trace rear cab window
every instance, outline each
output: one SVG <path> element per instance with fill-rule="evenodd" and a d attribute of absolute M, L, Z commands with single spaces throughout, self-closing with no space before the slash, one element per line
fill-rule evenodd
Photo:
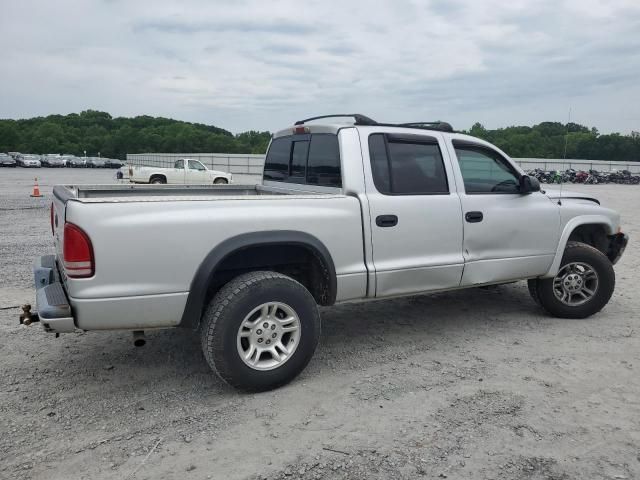
<path fill-rule="evenodd" d="M 279 137 L 273 140 L 266 157 L 264 171 L 264 180 L 340 188 L 342 184 L 339 148 L 337 134 L 313 133 L 311 134 L 302 134 Z"/>

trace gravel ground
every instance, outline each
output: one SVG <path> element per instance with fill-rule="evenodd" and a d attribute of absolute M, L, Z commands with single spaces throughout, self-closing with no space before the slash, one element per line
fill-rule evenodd
<path fill-rule="evenodd" d="M 509 479 L 640 479 L 640 295 L 640 247 L 632 240 L 640 238 L 640 186 L 568 186 L 592 194 L 621 212 L 632 241 L 617 269 L 618 284 L 612 302 L 599 314 L 587 320 L 560 320 L 547 317 L 532 302 L 523 282 L 488 290 L 472 290 L 360 304 L 349 304 L 323 310 L 323 334 L 320 348 L 306 371 L 290 385 L 273 392 L 246 395 L 227 388 L 208 370 L 196 335 L 180 330 L 151 332 L 146 348 L 136 349 L 126 333 L 69 333 L 57 339 L 36 327 L 19 327 L 17 305 L 33 300 L 30 265 L 34 257 L 51 251 L 48 212 L 52 183 L 111 183 L 114 171 L 36 170 L 0 170 L 0 359 L 0 478 L 85 479 L 219 479 L 361 479 L 416 478 Z M 30 199 L 31 179 L 40 175 L 44 199 Z"/>

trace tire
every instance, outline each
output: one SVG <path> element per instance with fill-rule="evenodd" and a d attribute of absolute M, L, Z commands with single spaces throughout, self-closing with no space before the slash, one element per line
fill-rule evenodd
<path fill-rule="evenodd" d="M 555 317 L 577 319 L 586 318 L 602 310 L 612 296 L 615 286 L 615 274 L 612 264 L 604 254 L 592 246 L 578 242 L 569 242 L 565 249 L 558 275 L 554 278 L 529 280 L 529 288 L 533 298 L 538 300 L 538 304 L 549 314 Z M 575 293 L 567 297 L 570 303 L 574 297 L 576 300 L 573 305 L 568 304 L 557 297 L 556 292 L 564 298 L 566 294 L 562 285 L 566 281 L 573 281 L 568 275 L 573 275 L 581 285 L 593 292 L 587 299 L 583 293 Z M 587 273 L 588 269 L 581 270 L 581 265 L 590 267 L 594 273 Z"/>
<path fill-rule="evenodd" d="M 228 180 L 225 178 L 216 178 L 213 183 L 214 184 L 228 184 Z"/>
<path fill-rule="evenodd" d="M 161 177 L 153 177 L 150 181 L 149 183 L 152 184 L 166 184 L 166 181 Z"/>
<path fill-rule="evenodd" d="M 257 271 L 240 275 L 225 285 L 210 302 L 203 316 L 200 335 L 202 347 L 207 363 L 220 378 L 237 389 L 248 391 L 264 391 L 276 388 L 290 382 L 304 369 L 311 359 L 319 342 L 321 327 L 320 315 L 315 300 L 305 287 L 290 277 L 272 271 Z M 291 350 L 290 355 L 283 355 L 281 364 L 268 352 L 258 353 L 252 367 L 241 357 L 241 351 L 245 354 L 254 346 L 266 345 L 272 335 L 276 335 L 280 327 L 271 334 L 274 324 L 292 318 L 291 310 L 298 319 L 296 332 L 283 333 L 276 341 L 281 345 L 286 344 Z M 284 306 L 273 313 L 271 307 L 275 304 Z M 264 305 L 268 305 L 269 316 L 263 316 Z M 239 336 L 241 331 L 246 334 L 246 339 Z M 283 307 L 290 308 L 289 312 L 284 312 Z M 247 362 L 253 362 L 253 354 Z M 269 362 L 277 363 L 269 368 Z M 244 325 L 251 324 L 251 330 Z M 276 349 L 279 355 L 284 351 Z M 278 316 L 288 318 L 278 320 Z M 266 324 L 267 329 L 259 329 Z M 262 332 L 263 338 L 258 335 Z"/>

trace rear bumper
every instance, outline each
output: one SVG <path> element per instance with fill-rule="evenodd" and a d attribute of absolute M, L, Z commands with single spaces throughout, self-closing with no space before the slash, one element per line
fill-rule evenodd
<path fill-rule="evenodd" d="M 621 233 L 610 236 L 610 241 L 609 248 L 607 254 L 608 258 L 611 260 L 612 264 L 616 264 L 621 257 L 625 250 L 628 243 L 628 235 Z"/>
<path fill-rule="evenodd" d="M 46 331 L 60 333 L 71 332 L 76 329 L 75 321 L 70 304 L 59 275 L 54 254 L 40 257 L 35 260 L 33 268 L 36 291 L 36 306 L 40 322 Z"/>

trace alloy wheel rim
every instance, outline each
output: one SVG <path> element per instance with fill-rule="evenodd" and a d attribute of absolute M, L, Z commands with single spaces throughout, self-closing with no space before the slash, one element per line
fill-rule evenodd
<path fill-rule="evenodd" d="M 281 366 L 290 359 L 298 347 L 301 328 L 299 316 L 290 306 L 281 302 L 266 302 L 253 309 L 243 320 L 237 334 L 237 350 L 243 362 L 252 369 L 263 371 L 275 369 Z"/>
<path fill-rule="evenodd" d="M 573 262 L 563 266 L 554 278 L 553 285 L 553 291 L 556 298 L 564 304 L 572 307 L 582 305 L 586 303 L 593 298 L 597 291 L 599 283 L 599 278 L 597 273 L 592 266 L 583 262 Z"/>

